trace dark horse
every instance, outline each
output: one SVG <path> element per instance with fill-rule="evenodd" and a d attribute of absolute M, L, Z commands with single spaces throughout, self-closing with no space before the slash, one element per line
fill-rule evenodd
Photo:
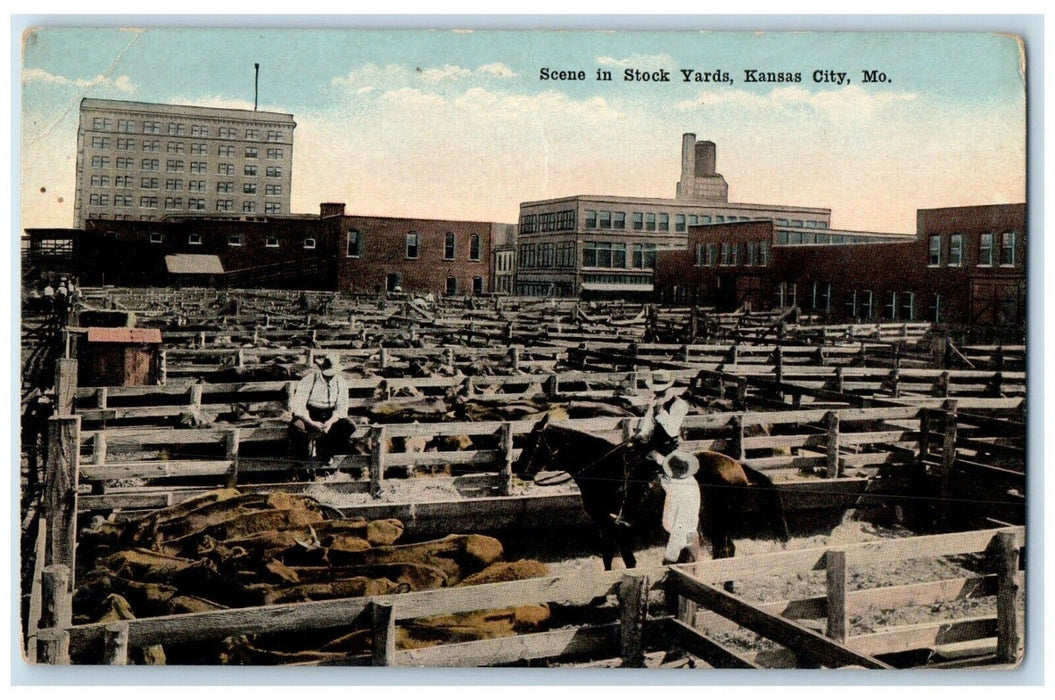
<path fill-rule="evenodd" d="M 548 416 L 540 420 L 529 435 L 527 444 L 513 467 L 514 474 L 526 481 L 533 481 L 543 465 L 568 473 L 579 488 L 584 510 L 599 530 L 604 568 L 609 571 L 617 548 L 627 568 L 635 568 L 636 562 L 628 530 L 615 524 L 615 517 L 625 504 L 640 504 L 648 494 L 657 471 L 644 459 L 625 458 L 630 450 L 629 444 L 614 446 L 603 438 L 568 427 L 548 423 Z M 735 549 L 731 535 L 736 522 L 742 518 L 745 502 L 751 493 L 758 493 L 758 505 L 776 537 L 786 543 L 788 539 L 788 530 L 778 492 L 769 478 L 725 455 L 714 452 L 695 453 L 701 465 L 696 477 L 701 489 L 701 530 L 711 542 L 713 559 L 733 557 Z"/>

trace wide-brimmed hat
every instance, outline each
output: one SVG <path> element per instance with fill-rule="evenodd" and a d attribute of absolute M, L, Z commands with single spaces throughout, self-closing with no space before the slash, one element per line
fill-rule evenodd
<path fill-rule="evenodd" d="M 650 376 L 645 383 L 650 390 L 658 392 L 667 390 L 674 385 L 675 380 L 671 370 L 660 369 L 652 372 Z"/>
<path fill-rule="evenodd" d="M 315 362 L 322 372 L 324 376 L 333 376 L 339 373 L 342 369 L 341 363 L 338 355 L 334 353 L 328 353 L 316 357 Z"/>
<path fill-rule="evenodd" d="M 698 472 L 699 468 L 699 460 L 692 454 L 675 450 L 666 457 L 662 466 L 663 472 L 669 477 L 673 479 L 679 479 L 690 478 Z"/>

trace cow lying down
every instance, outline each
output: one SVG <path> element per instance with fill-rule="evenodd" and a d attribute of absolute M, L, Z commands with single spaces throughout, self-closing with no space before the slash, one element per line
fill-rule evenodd
<path fill-rule="evenodd" d="M 240 607 L 296 603 L 341 598 L 382 595 L 546 576 L 546 565 L 530 560 L 506 562 L 501 541 L 481 534 L 453 534 L 437 540 L 402 543 L 403 525 L 399 520 L 333 519 L 332 513 L 310 497 L 288 493 L 244 494 L 234 489 L 220 489 L 124 523 L 98 520 L 80 535 L 77 560 L 83 567 L 74 596 L 74 623 L 201 612 Z M 370 631 L 348 626 L 270 636 L 234 637 L 214 643 L 174 643 L 134 652 L 130 663 L 242 663 L 265 664 L 334 660 L 369 653 Z M 399 647 L 413 648 L 451 641 L 493 638 L 541 628 L 549 618 L 548 606 L 531 606 L 414 620 L 398 625 Z M 85 650 L 75 662 L 90 663 L 98 659 L 98 650 Z"/>

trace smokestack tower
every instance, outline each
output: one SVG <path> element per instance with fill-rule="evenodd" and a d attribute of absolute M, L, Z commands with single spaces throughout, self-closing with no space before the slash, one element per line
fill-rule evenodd
<path fill-rule="evenodd" d="M 711 141 L 697 141 L 695 134 L 685 133 L 682 139 L 681 178 L 676 187 L 676 198 L 682 200 L 699 200 L 728 202 L 728 185 L 722 175 L 716 172 L 716 144 Z"/>

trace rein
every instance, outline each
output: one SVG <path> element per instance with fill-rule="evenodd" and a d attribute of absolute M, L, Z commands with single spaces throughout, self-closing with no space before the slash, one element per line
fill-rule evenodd
<path fill-rule="evenodd" d="M 631 442 L 633 438 L 629 438 L 615 446 L 610 450 L 580 469 L 576 475 L 566 470 L 559 470 L 557 474 L 563 473 L 567 475 L 563 477 L 558 476 L 550 477 L 546 480 L 532 482 L 537 486 L 551 486 L 560 485 L 572 480 L 594 467 L 606 459 Z M 540 441 L 545 442 L 547 449 L 552 455 L 554 451 L 549 445 L 543 432 L 540 436 Z"/>

